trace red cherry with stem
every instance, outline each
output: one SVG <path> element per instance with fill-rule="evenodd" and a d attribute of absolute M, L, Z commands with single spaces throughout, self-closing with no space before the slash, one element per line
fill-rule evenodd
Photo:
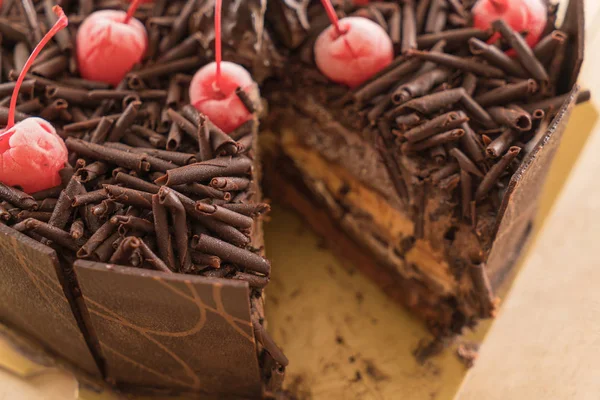
<path fill-rule="evenodd" d="M 319 70 L 332 81 L 344 84 L 352 88 L 358 86 L 390 64 L 394 56 L 393 45 L 389 36 L 381 26 L 369 19 L 358 17 L 349 17 L 339 20 L 330 0 L 321 0 L 324 7 L 332 24 L 322 32 L 317 39 L 314 46 L 315 61 Z"/>
<path fill-rule="evenodd" d="M 490 29 L 493 22 L 499 19 L 503 19 L 511 28 L 517 32 L 527 32 L 525 38 L 530 47 L 534 47 L 540 39 L 546 25 L 547 19 L 547 10 L 543 0 L 480 0 L 472 7 L 473 22 L 475 27 L 484 30 Z M 500 36 L 497 34 L 492 37 L 491 42 L 495 41 Z"/>
<path fill-rule="evenodd" d="M 206 65 L 198 70 L 192 80 L 189 91 L 191 104 L 199 111 L 206 115 L 213 123 L 225 132 L 229 133 L 239 126 L 253 117 L 234 91 L 239 87 L 249 94 L 256 88 L 250 73 L 241 66 L 230 62 L 222 62 L 221 35 L 221 20 L 222 0 L 216 0 L 215 5 L 215 62 Z"/>
<path fill-rule="evenodd" d="M 61 181 L 59 172 L 64 166 L 68 158 L 68 151 L 63 141 L 57 134 L 54 128 L 46 121 L 40 118 L 28 118 L 15 125 L 15 112 L 18 93 L 26 75 L 38 54 L 57 32 L 65 28 L 68 24 L 68 20 L 60 6 L 54 6 L 53 10 L 59 18 L 55 24 L 43 38 L 33 51 L 22 69 L 15 85 L 10 104 L 7 127 L 0 132 L 0 182 L 10 186 L 18 186 L 28 193 L 32 193 L 59 185 Z"/>
<path fill-rule="evenodd" d="M 89 80 L 108 83 L 114 86 L 118 85 L 137 63 L 141 62 L 148 45 L 148 39 L 145 27 L 139 20 L 135 19 L 133 15 L 140 4 L 142 0 L 134 0 L 127 12 L 115 10 L 103 10 L 94 12 L 84 20 L 77 33 L 76 40 L 76 50 L 79 69 L 82 77 Z"/>

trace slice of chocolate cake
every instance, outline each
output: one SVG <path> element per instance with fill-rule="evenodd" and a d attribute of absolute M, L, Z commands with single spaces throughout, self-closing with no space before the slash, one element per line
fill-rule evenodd
<path fill-rule="evenodd" d="M 2 74 L 0 119 L 9 128 L 0 134 L 0 197 L 0 319 L 92 375 L 101 376 L 122 389 L 134 392 L 187 393 L 221 398 L 269 396 L 280 388 L 287 360 L 265 330 L 263 289 L 268 285 L 271 265 L 263 256 L 262 216 L 269 210 L 259 189 L 260 163 L 256 140 L 261 102 L 257 84 L 221 92 L 230 104 L 240 104 L 251 118 L 227 134 L 191 105 L 189 92 L 194 73 L 214 58 L 214 2 L 186 1 L 154 1 L 126 15 L 127 2 L 96 1 L 62 2 L 70 23 L 39 53 L 19 92 L 15 126 L 8 107 L 19 71 L 25 70 L 30 52 L 59 19 L 54 1 L 5 2 L 0 18 Z M 224 58 L 246 66 L 259 83 L 281 62 L 262 23 L 266 7 L 265 0 L 224 1 L 222 30 Z M 109 83 L 135 50 L 139 31 L 148 38 L 145 57 L 114 87 Z M 54 186 L 43 178 L 24 181 L 19 171 L 53 177 L 50 165 L 53 157 L 60 157 L 65 144 L 69 161 Z M 23 128 L 18 121 L 34 121 L 39 132 Z M 49 145 L 54 129 L 63 140 Z M 48 189 L 37 191 L 27 189 L 45 185 Z"/>
<path fill-rule="evenodd" d="M 527 239 L 545 177 L 574 103 L 588 99 L 589 95 L 574 86 L 583 57 L 583 1 L 570 0 L 563 25 L 555 26 L 557 7 L 540 1 L 547 20 L 539 41 L 531 51 L 527 42 L 531 32 L 515 32 L 504 19 L 496 20 L 488 31 L 472 27 L 474 2 L 409 0 L 399 2 L 370 2 L 365 6 L 344 5 L 337 8 L 339 16 L 360 16 L 374 21 L 389 34 L 396 57 L 375 75 L 350 89 L 327 78 L 333 67 L 315 63 L 314 49 L 330 22 L 321 3 L 278 1 L 272 3 L 268 15 L 280 41 L 290 48 L 290 61 L 282 81 L 266 87 L 271 106 L 268 127 L 264 133 L 267 187 L 273 196 L 297 209 L 340 257 L 355 264 L 382 287 L 385 292 L 417 313 L 437 336 L 460 333 L 465 326 L 473 326 L 479 318 L 493 317 L 497 303 L 493 291 L 504 281 Z M 345 40 L 352 53 L 352 27 L 341 21 L 333 40 Z M 346 72 L 342 66 L 334 73 L 349 74 L 353 67 L 348 63 Z M 350 61 L 362 54 L 357 50 Z M 342 49 L 335 56 L 345 57 Z"/>

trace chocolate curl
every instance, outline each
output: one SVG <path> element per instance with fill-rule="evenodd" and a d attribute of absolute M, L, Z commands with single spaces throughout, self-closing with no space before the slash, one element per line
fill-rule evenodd
<path fill-rule="evenodd" d="M 273 340 L 261 324 L 256 318 L 252 318 L 252 323 L 255 336 L 257 340 L 264 348 L 275 361 L 283 367 L 285 367 L 289 364 L 287 357 L 283 353 L 277 346 Z"/>
<path fill-rule="evenodd" d="M 401 50 L 404 54 L 407 50 L 412 49 L 417 47 L 417 43 L 416 39 L 417 33 L 417 20 L 415 15 L 414 0 L 405 0 L 402 5 L 402 27 Z"/>
<path fill-rule="evenodd" d="M 36 192 L 37 193 L 30 194 L 32 198 L 38 201 L 44 200 L 50 197 L 54 197 L 54 198 L 58 197 L 61 193 L 63 189 L 64 188 L 60 185 L 51 188 Z"/>
<path fill-rule="evenodd" d="M 246 190 L 250 184 L 250 180 L 246 178 L 236 177 L 219 177 L 217 178 L 213 178 L 210 183 L 210 186 L 221 191 L 239 191 Z"/>
<path fill-rule="evenodd" d="M 40 75 L 50 79 L 54 78 L 59 75 L 63 74 L 66 70 L 68 66 L 68 60 L 67 56 L 63 55 L 58 55 L 31 68 L 31 73 L 36 75 Z"/>
<path fill-rule="evenodd" d="M 180 10 L 175 21 L 174 20 L 173 26 L 168 35 L 164 37 L 160 44 L 159 48 L 161 53 L 165 53 L 170 49 L 174 48 L 181 40 L 184 36 L 188 28 L 189 19 L 198 4 L 197 0 L 187 0 L 184 5 Z"/>
<path fill-rule="evenodd" d="M 125 110 L 119 117 L 116 121 L 113 128 L 110 133 L 108 137 L 107 141 L 114 142 L 118 142 L 123 136 L 128 128 L 133 124 L 137 117 L 139 109 L 142 103 L 138 101 L 133 101 L 135 102 L 130 103 Z"/>
<path fill-rule="evenodd" d="M 166 209 L 160 202 L 158 195 L 154 195 L 152 198 L 152 208 L 154 220 L 154 225 L 157 241 L 157 245 L 161 259 L 167 263 L 171 270 L 177 270 L 173 248 L 169 232 L 168 223 L 168 219 Z"/>
<path fill-rule="evenodd" d="M 7 221 L 11 220 L 12 218 L 12 216 L 5 206 L 6 203 L 0 203 L 0 220 Z"/>
<path fill-rule="evenodd" d="M 128 169 L 132 169 L 141 173 L 150 171 L 151 166 L 146 157 L 142 154 L 136 154 L 92 143 L 89 143 L 82 140 L 70 137 L 64 142 L 69 150 L 83 156 L 102 161 L 105 161 Z"/>
<path fill-rule="evenodd" d="M 36 97 L 36 98 L 30 100 L 17 105 L 16 109 L 21 112 L 24 113 L 30 114 L 34 114 L 38 112 L 43 108 L 43 104 L 41 103 L 40 99 Z"/>
<path fill-rule="evenodd" d="M 68 29 L 58 31 L 54 36 L 53 39 L 57 42 L 60 49 L 64 52 L 71 49 L 73 45 Z M 52 27 L 58 21 L 58 17 L 53 10 L 54 6 L 56 5 L 56 1 L 52 0 L 44 0 L 43 7 L 44 5 L 44 13 L 46 18 L 47 26 Z M 35 41 L 39 43 L 39 40 Z"/>
<path fill-rule="evenodd" d="M 107 118 L 111 120 L 114 120 L 121 116 L 121 112 L 117 114 L 113 114 L 102 117 L 92 118 L 86 120 L 81 122 L 77 122 L 65 125 L 63 128 L 65 132 L 75 132 L 92 129 L 95 129 L 102 120 L 103 118 Z"/>
<path fill-rule="evenodd" d="M 32 231 L 42 236 L 46 239 L 61 246 L 73 251 L 77 251 L 84 242 L 83 240 L 73 239 L 68 232 L 44 222 L 31 218 L 24 221 L 23 222 L 28 231 Z"/>
<path fill-rule="evenodd" d="M 198 140 L 198 131 L 197 126 L 188 119 L 179 113 L 174 110 L 169 108 L 167 111 L 167 115 L 172 122 L 177 125 L 194 140 Z"/>
<path fill-rule="evenodd" d="M 110 199 L 106 199 L 99 204 L 92 207 L 91 210 L 93 214 L 102 219 L 105 219 L 117 209 L 117 206 L 114 200 Z"/>
<path fill-rule="evenodd" d="M 41 211 L 53 211 L 57 204 L 58 200 L 57 198 L 47 198 L 41 201 L 38 201 L 38 210 Z"/>
<path fill-rule="evenodd" d="M 243 104 L 249 113 L 254 114 L 257 110 L 257 108 L 250 96 L 243 88 L 240 87 L 236 88 L 235 93 L 240 100 Z"/>
<path fill-rule="evenodd" d="M 34 46 L 42 40 L 43 34 L 38 21 L 37 14 L 36 10 L 31 0 L 21 0 L 20 2 L 21 7 L 20 7 L 24 14 L 25 19 L 32 33 L 32 39 L 33 37 L 32 45 Z"/>
<path fill-rule="evenodd" d="M 130 128 L 132 132 L 141 137 L 146 139 L 154 147 L 166 147 L 166 138 L 158 133 L 152 130 L 139 125 L 132 125 Z"/>
<path fill-rule="evenodd" d="M 72 198 L 71 205 L 73 207 L 77 207 L 89 204 L 94 203 L 100 202 L 108 198 L 108 192 L 104 189 L 100 189 L 95 191 L 90 192 L 76 195 L 71 197 Z"/>
<path fill-rule="evenodd" d="M 409 101 L 400 106 L 395 109 L 400 112 L 408 110 L 412 110 L 417 111 L 423 114 L 429 114 L 451 106 L 461 100 L 466 93 L 463 88 L 457 88 L 428 95 L 415 99 Z"/>
<path fill-rule="evenodd" d="M 157 158 L 170 163 L 177 164 L 178 166 L 190 164 L 196 162 L 196 155 L 189 153 L 175 152 L 151 148 L 137 148 L 128 146 L 121 143 L 118 143 L 107 143 L 106 146 L 139 154 L 144 154 L 149 156 L 149 161 L 151 162 Z M 169 168 L 173 168 L 172 164 Z M 164 165 L 170 165 L 169 163 Z"/>
<path fill-rule="evenodd" d="M 80 89 L 61 86 L 56 86 L 54 83 L 53 85 L 47 86 L 45 90 L 46 97 L 51 100 L 56 99 L 63 99 L 67 101 L 72 104 L 92 106 L 98 102 L 89 98 L 87 90 Z"/>
<path fill-rule="evenodd" d="M 173 273 L 164 262 L 152 251 L 144 241 L 136 238 L 139 242 L 139 246 L 143 260 L 146 263 L 154 269 L 166 273 Z"/>
<path fill-rule="evenodd" d="M 379 136 L 376 140 L 376 149 L 380 154 L 383 159 L 385 167 L 390 175 L 395 190 L 399 197 L 404 201 L 408 198 L 409 194 L 406 183 L 402 175 L 402 172 L 397 161 L 388 150 L 394 145 L 395 138 L 392 133 L 388 122 L 384 120 L 379 120 L 377 125 L 379 132 Z"/>
<path fill-rule="evenodd" d="M 476 134 L 471 128 L 467 121 L 460 125 L 460 126 L 465 132 L 464 136 L 461 138 L 460 143 L 465 150 L 468 156 L 476 163 L 483 161 L 484 157 L 484 152 L 483 147 L 479 139 Z"/>
<path fill-rule="evenodd" d="M 119 244 L 116 250 L 109 260 L 110 264 L 126 265 L 130 265 L 130 260 L 133 255 L 134 251 L 138 250 L 141 241 L 135 237 L 125 237 Z"/>
<path fill-rule="evenodd" d="M 171 186 L 176 185 L 206 181 L 215 177 L 228 176 L 246 175 L 250 173 L 252 166 L 252 161 L 246 157 L 237 157 L 233 158 L 218 158 L 211 160 L 185 166 L 167 171 L 165 175 L 155 180 L 155 184 Z"/>
<path fill-rule="evenodd" d="M 270 205 L 265 203 L 227 203 L 220 206 L 227 209 L 228 209 L 237 213 L 242 214 L 247 216 L 256 217 L 268 213 L 270 210 Z"/>
<path fill-rule="evenodd" d="M 482 107 L 487 107 L 496 105 L 500 105 L 512 102 L 519 99 L 527 99 L 537 92 L 539 87 L 535 80 L 529 79 L 516 83 L 510 84 L 496 88 L 476 97 L 474 100 Z"/>
<path fill-rule="evenodd" d="M 422 63 L 420 60 L 414 59 L 405 61 L 386 73 L 372 80 L 354 92 L 353 96 L 358 103 L 365 103 L 382 93 L 389 90 L 390 86 L 396 84 L 402 79 L 418 69 Z"/>
<path fill-rule="evenodd" d="M 232 197 L 229 192 L 218 189 L 208 186 L 196 183 L 191 183 L 193 184 L 176 185 L 172 188 L 182 193 L 183 193 L 195 196 L 202 199 L 206 198 L 219 199 L 227 201 L 230 201 Z"/>
<path fill-rule="evenodd" d="M 171 189 L 162 186 L 157 195 L 159 200 L 159 203 L 167 208 L 171 214 L 175 235 L 175 239 L 180 269 L 186 269 L 191 262 L 190 256 L 188 252 L 188 238 L 186 214 L 185 210 L 181 202 Z"/>
<path fill-rule="evenodd" d="M 209 135 L 211 146 L 213 150 L 213 154 L 215 154 L 218 156 L 234 155 L 238 153 L 239 149 L 238 145 L 230 136 L 225 133 L 218 127 L 211 123 L 209 119 L 205 117 L 205 121 L 202 123 L 207 125 L 209 130 Z"/>
<path fill-rule="evenodd" d="M 506 75 L 501 69 L 478 62 L 475 60 L 444 53 L 436 53 L 412 49 L 407 52 L 407 55 L 423 60 L 431 61 L 444 66 L 461 70 L 467 72 L 471 72 L 481 76 L 495 78 L 502 78 Z"/>
<path fill-rule="evenodd" d="M 251 135 L 256 129 L 257 121 L 253 119 L 248 121 L 247 121 L 241 125 L 233 131 L 229 133 L 229 135 L 233 140 L 238 141 L 242 138 L 248 135 Z"/>
<path fill-rule="evenodd" d="M 70 87 L 77 87 L 84 88 L 91 91 L 94 90 L 106 90 L 112 87 L 110 86 L 112 85 L 102 82 L 86 80 L 85 79 L 70 76 L 66 77 L 63 77 L 58 80 L 58 82 Z M 90 94 L 94 92 L 89 92 Z"/>
<path fill-rule="evenodd" d="M 157 194 L 160 187 L 152 183 L 136 177 L 130 175 L 122 172 L 118 172 L 115 177 L 116 182 L 129 188 L 153 194 Z"/>
<path fill-rule="evenodd" d="M 219 257 L 215 256 L 192 251 L 191 254 L 191 258 L 193 263 L 200 266 L 204 266 L 217 269 L 221 267 L 221 261 Z"/>
<path fill-rule="evenodd" d="M 542 38 L 533 49 L 533 52 L 536 58 L 543 64 L 547 64 L 552 58 L 555 53 L 555 50 L 559 43 L 559 42 L 568 40 L 568 36 L 563 31 L 555 30 Z"/>
<path fill-rule="evenodd" d="M 77 258 L 90 258 L 95 250 L 110 236 L 117 231 L 118 225 L 115 224 L 108 220 L 101 227 L 95 231 L 92 231 L 93 233 L 91 237 L 77 250 Z"/>
<path fill-rule="evenodd" d="M 402 115 L 395 118 L 395 121 L 397 125 L 400 129 L 405 130 L 411 127 L 413 127 L 421 122 L 421 119 L 417 113 L 412 113 L 410 114 Z"/>
<path fill-rule="evenodd" d="M 103 185 L 104 189 L 108 192 L 109 198 L 126 205 L 134 206 L 139 207 L 146 209 L 152 209 L 152 194 L 128 188 L 107 184 Z"/>
<path fill-rule="evenodd" d="M 449 152 L 457 161 L 459 165 L 461 170 L 464 170 L 474 175 L 479 177 L 483 177 L 484 175 L 477 167 L 462 151 L 457 148 L 452 148 Z"/>
<path fill-rule="evenodd" d="M 521 64 L 529 73 L 533 78 L 539 81 L 545 82 L 549 82 L 549 77 L 544 67 L 535 56 L 523 37 L 512 29 L 504 20 L 495 20 L 492 25 L 495 30 L 500 33 L 503 37 L 515 51 Z"/>
<path fill-rule="evenodd" d="M 438 170 L 432 173 L 429 178 L 433 184 L 438 184 L 445 178 L 452 175 L 460 169 L 458 163 L 449 163 Z"/>
<path fill-rule="evenodd" d="M 57 119 L 61 116 L 61 112 L 65 111 L 69 106 L 68 102 L 63 99 L 56 99 L 42 110 L 39 113 L 40 118 L 50 121 L 53 121 Z"/>
<path fill-rule="evenodd" d="M 198 53 L 200 49 L 202 41 L 204 40 L 204 36 L 201 32 L 197 32 L 185 38 L 185 39 L 175 46 L 162 53 L 162 54 L 158 59 L 157 63 L 163 63 L 192 56 Z"/>
<path fill-rule="evenodd" d="M 123 239 L 118 232 L 115 232 L 110 236 L 101 244 L 97 248 L 93 253 L 91 257 L 101 262 L 108 262 L 111 257 L 122 240 Z"/>
<path fill-rule="evenodd" d="M 505 153 L 512 143 L 517 139 L 518 135 L 516 131 L 511 128 L 507 128 L 504 132 L 495 139 L 487 146 L 486 151 L 487 156 L 491 158 L 496 158 Z"/>
<path fill-rule="evenodd" d="M 555 86 L 558 81 L 561 70 L 565 59 L 567 47 L 568 36 L 566 34 L 558 35 L 562 32 L 557 31 L 557 44 L 554 51 L 554 55 L 549 66 L 548 71 L 549 77 L 550 89 Z"/>
<path fill-rule="evenodd" d="M 36 84 L 36 79 L 30 79 L 24 81 L 19 92 L 21 94 L 31 95 L 32 94 Z M 0 84 L 0 97 L 10 96 L 12 93 L 17 82 L 7 82 Z M 29 50 L 27 50 L 27 57 L 29 53 Z M 26 112 L 25 110 L 21 110 L 22 112 Z"/>
<path fill-rule="evenodd" d="M 500 68 L 510 75 L 511 75 L 521 78 L 527 78 L 527 73 L 519 63 L 512 59 L 496 46 L 488 44 L 476 38 L 469 39 L 469 47 L 470 51 L 473 55 L 482 57 L 493 65 Z"/>
<path fill-rule="evenodd" d="M 247 216 L 235 212 L 226 208 L 215 205 L 207 204 L 200 202 L 196 202 L 196 209 L 201 213 L 226 223 L 240 229 L 250 229 L 253 225 L 253 219 Z"/>
<path fill-rule="evenodd" d="M 470 215 L 470 204 L 472 200 L 473 191 L 472 184 L 472 179 L 470 175 L 467 171 L 461 170 L 460 174 L 461 186 L 461 197 L 462 211 L 462 215 L 464 219 L 468 219 Z"/>
<path fill-rule="evenodd" d="M 111 222 L 118 225 L 118 230 L 120 234 L 124 235 L 128 232 L 133 230 L 145 233 L 151 233 L 155 232 L 155 228 L 153 223 L 146 219 L 141 218 L 129 215 L 119 215 L 111 217 Z"/>
<path fill-rule="evenodd" d="M 108 164 L 101 161 L 97 161 L 85 166 L 78 168 L 75 174 L 79 179 L 82 183 L 86 183 L 98 178 L 104 175 L 108 170 Z"/>
<path fill-rule="evenodd" d="M 489 114 L 498 125 L 508 126 L 519 131 L 529 131 L 532 127 L 532 122 L 531 115 L 522 109 L 518 110 L 510 108 L 498 107 L 492 107 L 488 109 Z"/>
<path fill-rule="evenodd" d="M 458 45 L 468 41 L 469 39 L 474 38 L 483 40 L 487 40 L 490 36 L 490 32 L 481 30 L 476 28 L 462 28 L 458 29 L 454 29 L 444 30 L 440 32 L 424 34 L 417 37 L 417 47 L 421 49 L 430 47 L 441 40 L 445 41 L 452 46 Z"/>
<path fill-rule="evenodd" d="M 71 225 L 69 234 L 73 239 L 77 240 L 82 238 L 84 234 L 84 225 L 83 220 L 78 218 L 78 219 L 74 220 L 72 224 Z"/>
<path fill-rule="evenodd" d="M 20 220 L 24 220 L 30 218 L 38 220 L 44 222 L 48 222 L 52 214 L 51 212 L 33 211 L 23 210 L 25 211 L 22 211 L 17 214 L 17 218 Z"/>
<path fill-rule="evenodd" d="M 131 73 L 128 78 L 130 86 L 132 84 L 136 85 L 136 82 L 140 82 L 146 80 L 176 74 L 176 73 L 189 71 L 197 69 L 205 63 L 205 60 L 201 57 L 195 56 L 185 58 L 164 63 L 150 65 Z"/>
<path fill-rule="evenodd" d="M 470 96 L 465 92 L 461 100 L 462 103 L 467 112 L 472 118 L 476 120 L 488 129 L 492 129 L 496 128 L 496 124 L 490 114 L 482 107 Z"/>
<path fill-rule="evenodd" d="M 485 197 L 495 184 L 499 178 L 512 161 L 517 157 L 521 150 L 521 147 L 512 146 L 497 163 L 492 166 L 483 179 L 476 191 L 475 196 L 475 201 L 480 201 Z"/>
<path fill-rule="evenodd" d="M 173 123 L 170 127 L 167 138 L 166 149 L 170 151 L 173 151 L 178 149 L 183 138 L 182 135 L 181 129 L 177 123 Z"/>
<path fill-rule="evenodd" d="M 422 141 L 411 143 L 413 142 L 409 142 L 403 143 L 402 147 L 402 151 L 405 153 L 420 151 L 452 142 L 457 141 L 465 134 L 464 130 L 460 129 L 453 129 L 453 130 L 445 132 L 440 133 L 430 137 Z"/>
<path fill-rule="evenodd" d="M 421 64 L 421 66 L 414 74 L 414 76 L 418 76 L 423 74 L 434 69 L 438 68 L 438 64 L 431 61 L 426 61 Z M 443 53 L 447 42 L 444 40 L 440 40 L 434 44 L 429 51 L 433 53 Z"/>
<path fill-rule="evenodd" d="M 395 104 L 401 104 L 413 98 L 422 96 L 428 93 L 434 86 L 447 80 L 450 75 L 450 70 L 443 68 L 437 68 L 423 74 L 400 86 L 392 93 L 392 102 Z"/>
<path fill-rule="evenodd" d="M 206 116 L 200 114 L 192 105 L 187 105 L 183 107 L 182 112 L 186 119 L 198 128 L 195 131 L 195 137 L 198 142 L 199 150 L 198 154 L 200 161 L 206 161 L 213 158 L 213 151 L 210 142 L 210 131 L 212 125 Z"/>
<path fill-rule="evenodd" d="M 34 198 L 26 193 L 21 191 L 17 189 L 6 185 L 0 182 L 0 199 L 4 200 L 22 209 L 30 210 L 34 211 L 38 209 L 38 205 Z"/>
<path fill-rule="evenodd" d="M 427 12 L 429 9 L 432 0 L 419 0 L 417 4 L 415 12 L 417 32 L 424 32 L 425 23 L 427 16 Z"/>
<path fill-rule="evenodd" d="M 429 155 L 434 161 L 437 165 L 443 165 L 446 161 L 447 156 L 445 148 L 441 145 L 439 145 L 432 147 L 429 151 Z"/>
<path fill-rule="evenodd" d="M 567 93 L 566 94 L 546 99 L 531 103 L 521 105 L 522 109 L 529 113 L 533 113 L 534 111 L 539 109 L 544 111 L 548 114 L 552 111 L 558 110 L 568 99 L 571 94 Z M 577 95 L 575 103 L 578 104 L 589 101 L 591 97 L 591 94 L 589 90 L 581 90 Z"/>
<path fill-rule="evenodd" d="M 471 73 L 465 73 L 464 76 L 463 81 L 461 86 L 465 89 L 465 91 L 469 96 L 473 96 L 477 86 L 477 77 L 475 74 Z"/>
<path fill-rule="evenodd" d="M 210 236 L 203 234 L 194 236 L 192 243 L 192 247 L 201 252 L 218 256 L 224 261 L 233 263 L 245 269 L 263 274 L 269 276 L 271 267 L 270 262 L 259 255 L 248 250 L 244 249 Z"/>
<path fill-rule="evenodd" d="M 0 124 L 2 125 L 6 125 L 8 121 L 9 108 L 7 107 L 0 107 Z M 15 120 L 16 122 L 20 122 L 24 120 L 25 119 L 32 117 L 31 116 L 22 112 L 16 111 L 15 114 Z"/>
<path fill-rule="evenodd" d="M 269 277 L 255 275 L 242 272 L 236 272 L 230 279 L 240 280 L 248 283 L 251 288 L 258 289 L 262 289 L 266 287 L 270 281 Z"/>

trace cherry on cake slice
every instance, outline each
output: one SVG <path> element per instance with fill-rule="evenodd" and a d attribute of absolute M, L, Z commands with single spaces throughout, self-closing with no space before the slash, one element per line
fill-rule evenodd
<path fill-rule="evenodd" d="M 547 172 L 574 103 L 589 99 L 589 92 L 579 91 L 575 84 L 583 54 L 582 1 L 570 0 L 563 26 L 555 26 L 557 7 L 541 0 L 417 1 L 345 2 L 332 11 L 328 1 L 307 3 L 273 2 L 267 16 L 280 40 L 289 47 L 291 55 L 284 80 L 264 89 L 271 104 L 269 123 L 264 127 L 267 187 L 270 194 L 297 209 L 345 262 L 351 262 L 373 279 L 388 295 L 412 309 L 439 336 L 456 334 L 495 314 L 498 301 L 494 292 L 506 279 L 526 241 Z M 371 73 L 365 78 L 355 66 L 364 65 Z M 394 56 L 385 56 L 390 45 Z M 360 29 L 368 33 L 353 35 Z"/>

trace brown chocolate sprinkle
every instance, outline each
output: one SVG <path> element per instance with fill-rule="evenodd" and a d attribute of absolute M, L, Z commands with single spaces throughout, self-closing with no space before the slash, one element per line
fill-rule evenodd
<path fill-rule="evenodd" d="M 479 186 L 476 191 L 475 198 L 476 201 L 480 201 L 486 196 L 493 186 L 498 180 L 501 175 L 509 165 L 517 156 L 520 152 L 521 148 L 514 146 L 509 148 L 509 149 L 496 164 L 494 164 L 483 178 Z"/>
<path fill-rule="evenodd" d="M 170 186 L 206 181 L 216 177 L 242 175 L 248 175 L 252 166 L 252 162 L 249 158 L 243 157 L 239 157 L 233 158 L 225 157 L 193 164 L 167 171 L 165 175 L 157 179 L 154 183 Z"/>
<path fill-rule="evenodd" d="M 522 66 L 530 73 L 532 77 L 539 81 L 546 82 L 550 80 L 545 69 L 538 59 L 535 56 L 533 52 L 522 36 L 516 32 L 503 20 L 497 20 L 492 25 L 502 36 L 516 52 Z"/>
<path fill-rule="evenodd" d="M 483 173 L 477 167 L 462 151 L 457 148 L 452 148 L 449 153 L 457 160 L 461 170 L 464 170 L 470 173 L 479 177 L 484 177 Z"/>
<path fill-rule="evenodd" d="M 0 199 L 4 200 L 22 209 L 30 210 L 34 211 L 38 209 L 38 205 L 34 198 L 26 193 L 21 191 L 17 189 L 6 185 L 0 182 Z"/>
<path fill-rule="evenodd" d="M 473 55 L 480 56 L 492 64 L 502 69 L 507 73 L 522 78 L 527 77 L 527 74 L 521 65 L 512 59 L 497 47 L 493 45 L 490 45 L 477 38 L 471 38 L 469 41 L 469 49 Z"/>
<path fill-rule="evenodd" d="M 413 0 L 408 0 L 403 2 L 402 7 L 402 28 L 401 49 L 402 53 L 406 52 L 407 50 L 412 49 L 417 47 L 417 22 L 415 14 L 415 6 Z"/>
<path fill-rule="evenodd" d="M 532 127 L 532 122 L 531 115 L 525 111 L 521 110 L 516 110 L 511 108 L 497 107 L 489 107 L 488 111 L 493 120 L 499 124 L 499 125 L 508 126 L 520 131 L 529 131 Z"/>
<path fill-rule="evenodd" d="M 215 255 L 225 261 L 233 263 L 248 270 L 258 272 L 268 276 L 270 273 L 270 262 L 262 257 L 248 250 L 234 246 L 226 242 L 204 234 L 194 236 L 192 243 L 193 248 L 203 253 Z"/>
<path fill-rule="evenodd" d="M 493 78 L 501 78 L 505 76 L 505 72 L 498 68 L 483 64 L 473 59 L 459 57 L 451 54 L 430 52 L 417 50 L 407 51 L 407 55 L 425 60 L 434 62 L 441 65 L 462 70 L 466 72 L 471 72 L 481 76 Z"/>

